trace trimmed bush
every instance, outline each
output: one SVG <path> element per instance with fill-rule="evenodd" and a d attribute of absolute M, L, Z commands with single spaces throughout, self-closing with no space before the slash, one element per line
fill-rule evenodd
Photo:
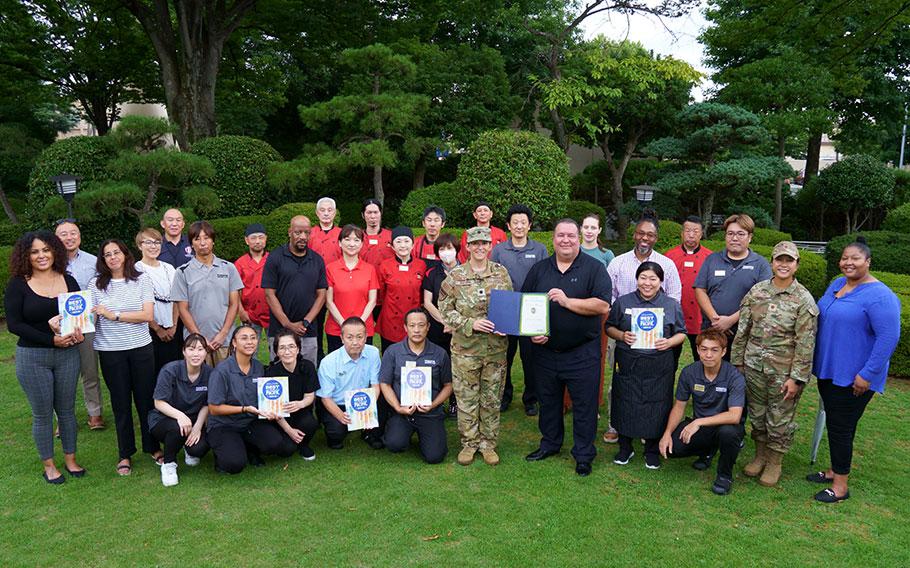
<path fill-rule="evenodd" d="M 886 218 L 881 227 L 882 230 L 894 231 L 904 233 L 910 233 L 910 201 L 888 212 Z"/>
<path fill-rule="evenodd" d="M 264 223 L 266 217 L 253 215 L 214 219 L 210 221 L 216 233 L 216 238 L 214 251 L 216 256 L 233 262 L 249 250 L 244 240 L 246 225 L 253 223 Z M 270 231 L 267 245 L 267 251 L 287 241 L 280 233 L 274 237 Z M 271 238 L 277 238 L 277 242 L 272 242 Z M 285 227 L 284 236 L 287 229 Z"/>
<path fill-rule="evenodd" d="M 910 274 L 910 233 L 902 233 L 891 231 L 869 231 L 855 234 L 843 235 L 834 238 L 829 241 L 826 252 L 827 264 L 827 275 L 829 280 L 840 272 L 839 261 L 844 247 L 854 241 L 858 235 L 863 235 L 872 251 L 872 266 L 873 270 L 902 274 Z"/>
<path fill-rule="evenodd" d="M 446 224 L 454 226 L 465 226 L 472 220 L 470 206 L 455 182 L 442 182 L 409 192 L 400 205 L 398 219 L 400 224 L 415 227 L 421 227 L 424 209 L 433 203 L 446 211 Z M 505 210 L 501 211 L 495 211 L 496 214 L 504 214 Z"/>
<path fill-rule="evenodd" d="M 773 246 L 782 241 L 792 241 L 793 239 L 790 233 L 764 228 L 757 228 L 754 230 L 752 243 L 759 245 Z"/>
<path fill-rule="evenodd" d="M 313 226 L 318 226 L 318 221 L 315 203 L 307 202 L 302 203 L 289 203 L 276 208 L 267 215 L 262 222 L 264 222 L 268 236 L 277 235 L 281 238 L 273 239 L 270 248 L 282 243 L 287 242 L 287 233 L 291 218 L 297 215 L 304 215 L 308 217 Z M 338 213 L 336 211 L 336 224 L 339 219 Z"/>
<path fill-rule="evenodd" d="M 77 136 L 56 141 L 45 149 L 37 158 L 28 181 L 28 217 L 33 220 L 38 218 L 38 214 L 50 198 L 57 195 L 55 184 L 48 178 L 65 173 L 82 177 L 84 182 L 105 180 L 111 177 L 107 169 L 107 164 L 116 154 L 114 147 L 106 137 Z"/>
<path fill-rule="evenodd" d="M 10 263 L 12 250 L 12 246 L 2 245 L 4 246 L 0 246 L 0 286 L 2 284 L 4 291 L 10 278 Z M 5 303 L 0 303 L 0 317 L 5 317 Z"/>
<path fill-rule="evenodd" d="M 800 250 L 800 265 L 796 276 L 798 281 L 803 284 L 816 299 L 823 295 L 830 280 L 826 275 L 825 260 L 822 256 L 811 252 Z M 773 246 L 753 244 L 749 247 L 757 253 L 763 255 L 770 263 Z M 701 245 L 713 251 L 721 251 L 725 249 L 725 241 L 703 241 Z"/>
<path fill-rule="evenodd" d="M 900 339 L 890 362 L 889 375 L 901 377 L 910 377 L 910 275 L 876 271 L 872 271 L 871 274 L 891 289 L 898 297 L 901 303 L 900 326 Z"/>
<path fill-rule="evenodd" d="M 523 203 L 528 205 L 541 225 L 546 226 L 565 215 L 565 207 L 570 195 L 568 159 L 559 147 L 551 140 L 533 132 L 508 130 L 494 130 L 482 133 L 469 147 L 459 165 L 456 182 L 463 191 L 463 201 L 471 208 L 476 201 L 484 200 L 491 204 L 496 217 L 495 222 L 500 225 L 509 206 L 516 203 Z"/>
<path fill-rule="evenodd" d="M 27 230 L 26 226 L 22 224 L 18 225 L 14 225 L 7 222 L 0 223 L 0 246 L 12 246 L 18 238 Z"/>
<path fill-rule="evenodd" d="M 601 207 L 589 201 L 575 200 L 571 200 L 566 205 L 566 210 L 564 216 L 575 220 L 580 224 L 584 217 L 592 212 L 600 215 L 602 228 L 606 223 L 606 211 Z"/>
<path fill-rule="evenodd" d="M 208 180 L 197 180 L 213 187 L 222 201 L 221 214 L 233 215 L 265 213 L 276 204 L 271 193 L 267 188 L 266 175 L 270 165 L 283 159 L 277 151 L 264 141 L 244 136 L 227 135 L 205 138 L 192 145 L 191 153 L 208 158 L 215 168 L 215 174 Z"/>
<path fill-rule="evenodd" d="M 665 251 L 678 245 L 681 241 L 682 225 L 673 221 L 665 220 L 659 221 L 659 237 L 657 242 L 653 247 L 659 251 Z M 632 243 L 635 227 L 635 221 L 631 221 L 627 233 L 629 243 Z M 718 250 L 711 247 L 707 247 L 713 250 Z"/>

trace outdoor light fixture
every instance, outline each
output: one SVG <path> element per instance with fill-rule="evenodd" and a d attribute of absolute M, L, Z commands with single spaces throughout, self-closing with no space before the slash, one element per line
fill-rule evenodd
<path fill-rule="evenodd" d="M 639 185 L 631 187 L 636 191 L 636 198 L 639 203 L 643 205 L 652 201 L 654 197 L 654 194 L 659 188 L 655 186 L 647 185 Z"/>
<path fill-rule="evenodd" d="M 73 203 L 74 197 L 77 191 L 79 182 L 82 178 L 68 174 L 62 174 L 60 175 L 51 177 L 50 180 L 56 184 L 58 193 L 67 203 L 68 209 L 69 217 L 73 219 Z"/>

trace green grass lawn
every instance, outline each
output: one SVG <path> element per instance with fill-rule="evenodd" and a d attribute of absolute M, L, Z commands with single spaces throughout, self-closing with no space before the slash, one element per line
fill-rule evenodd
<path fill-rule="evenodd" d="M 80 426 L 78 459 L 90 474 L 57 487 L 45 484 L 31 437 L 29 407 L 14 375 L 14 336 L 0 331 L 0 420 L 3 440 L 0 467 L 0 566 L 208 566 L 212 565 L 333 566 L 567 566 L 650 565 L 701 566 L 910 566 L 907 457 L 910 446 L 910 384 L 892 379 L 886 396 L 875 396 L 861 423 L 854 463 L 853 499 L 828 507 L 810 500 L 818 486 L 807 483 L 809 438 L 818 398 L 813 386 L 801 404 L 797 444 L 787 459 L 780 487 L 766 489 L 738 474 L 753 446 L 747 443 L 732 494 L 724 499 L 709 492 L 713 472 L 695 472 L 688 459 L 671 461 L 655 472 L 645 469 L 639 453 L 625 468 L 610 463 L 615 448 L 600 442 L 592 476 L 582 479 L 575 476 L 568 442 L 560 456 L 530 465 L 523 459 L 539 442 L 536 422 L 514 405 L 503 417 L 500 466 L 456 465 L 457 433 L 454 422 L 448 422 L 450 453 L 443 465 L 425 466 L 414 451 L 401 456 L 369 449 L 354 435 L 343 451 L 328 451 L 321 431 L 314 442 L 317 461 L 268 459 L 265 467 L 248 469 L 236 477 L 214 473 L 211 454 L 195 470 L 180 464 L 180 485 L 162 488 L 158 468 L 146 455 L 136 454 L 132 477 L 119 478 L 114 469 L 117 459 L 114 429 L 90 433 L 80 395 L 76 413 Z M 108 406 L 104 413 L 109 426 L 114 421 Z M 828 459 L 825 442 L 819 460 Z"/>

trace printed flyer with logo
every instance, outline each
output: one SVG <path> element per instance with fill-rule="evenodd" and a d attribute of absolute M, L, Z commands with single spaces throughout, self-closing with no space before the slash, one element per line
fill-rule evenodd
<path fill-rule="evenodd" d="M 401 368 L 401 383 L 400 388 L 401 398 L 400 402 L 401 406 L 407 407 L 417 405 L 424 406 L 428 406 L 432 404 L 431 382 L 432 382 L 432 371 L 431 367 L 409 366 Z"/>
<path fill-rule="evenodd" d="M 289 403 L 288 381 L 288 377 L 269 377 L 257 379 L 258 406 L 259 412 L 271 412 L 282 417 L 289 417 L 291 414 L 283 410 L 283 405 Z M 260 414 L 259 419 L 266 419 Z"/>
<path fill-rule="evenodd" d="M 91 293 L 90 291 L 80 291 L 76 292 L 60 294 L 58 297 L 58 309 L 61 316 L 60 331 L 61 335 L 68 335 L 74 332 L 77 328 L 81 329 L 82 333 L 91 333 L 95 331 L 94 320 L 94 315 L 91 311 L 93 304 Z"/>
<path fill-rule="evenodd" d="M 632 333 L 636 335 L 636 340 L 631 346 L 632 349 L 655 349 L 657 340 L 663 338 L 664 318 L 664 312 L 663 308 L 632 308 L 631 312 L 632 324 Z"/>
<path fill-rule="evenodd" d="M 352 422 L 347 426 L 349 431 L 378 428 L 378 414 L 376 401 L 373 389 L 356 389 L 345 392 L 345 404 L 347 413 Z"/>

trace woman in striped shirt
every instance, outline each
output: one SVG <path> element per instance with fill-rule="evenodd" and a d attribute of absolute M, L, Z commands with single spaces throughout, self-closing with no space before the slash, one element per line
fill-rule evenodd
<path fill-rule="evenodd" d="M 153 287 L 148 275 L 137 272 L 132 254 L 122 241 L 110 238 L 102 243 L 96 267 L 98 276 L 89 282 L 95 306 L 93 310 L 97 317 L 94 347 L 98 352 L 103 376 L 110 393 L 116 428 L 120 460 L 117 465 L 117 473 L 123 476 L 131 474 L 131 457 L 136 451 L 132 411 L 133 399 L 139 416 L 143 450 L 158 462 L 162 455 L 159 444 L 148 429 L 148 413 L 153 407 L 153 393 L 155 385 L 154 354 L 149 333 L 149 322 L 153 320 L 154 298 Z"/>

